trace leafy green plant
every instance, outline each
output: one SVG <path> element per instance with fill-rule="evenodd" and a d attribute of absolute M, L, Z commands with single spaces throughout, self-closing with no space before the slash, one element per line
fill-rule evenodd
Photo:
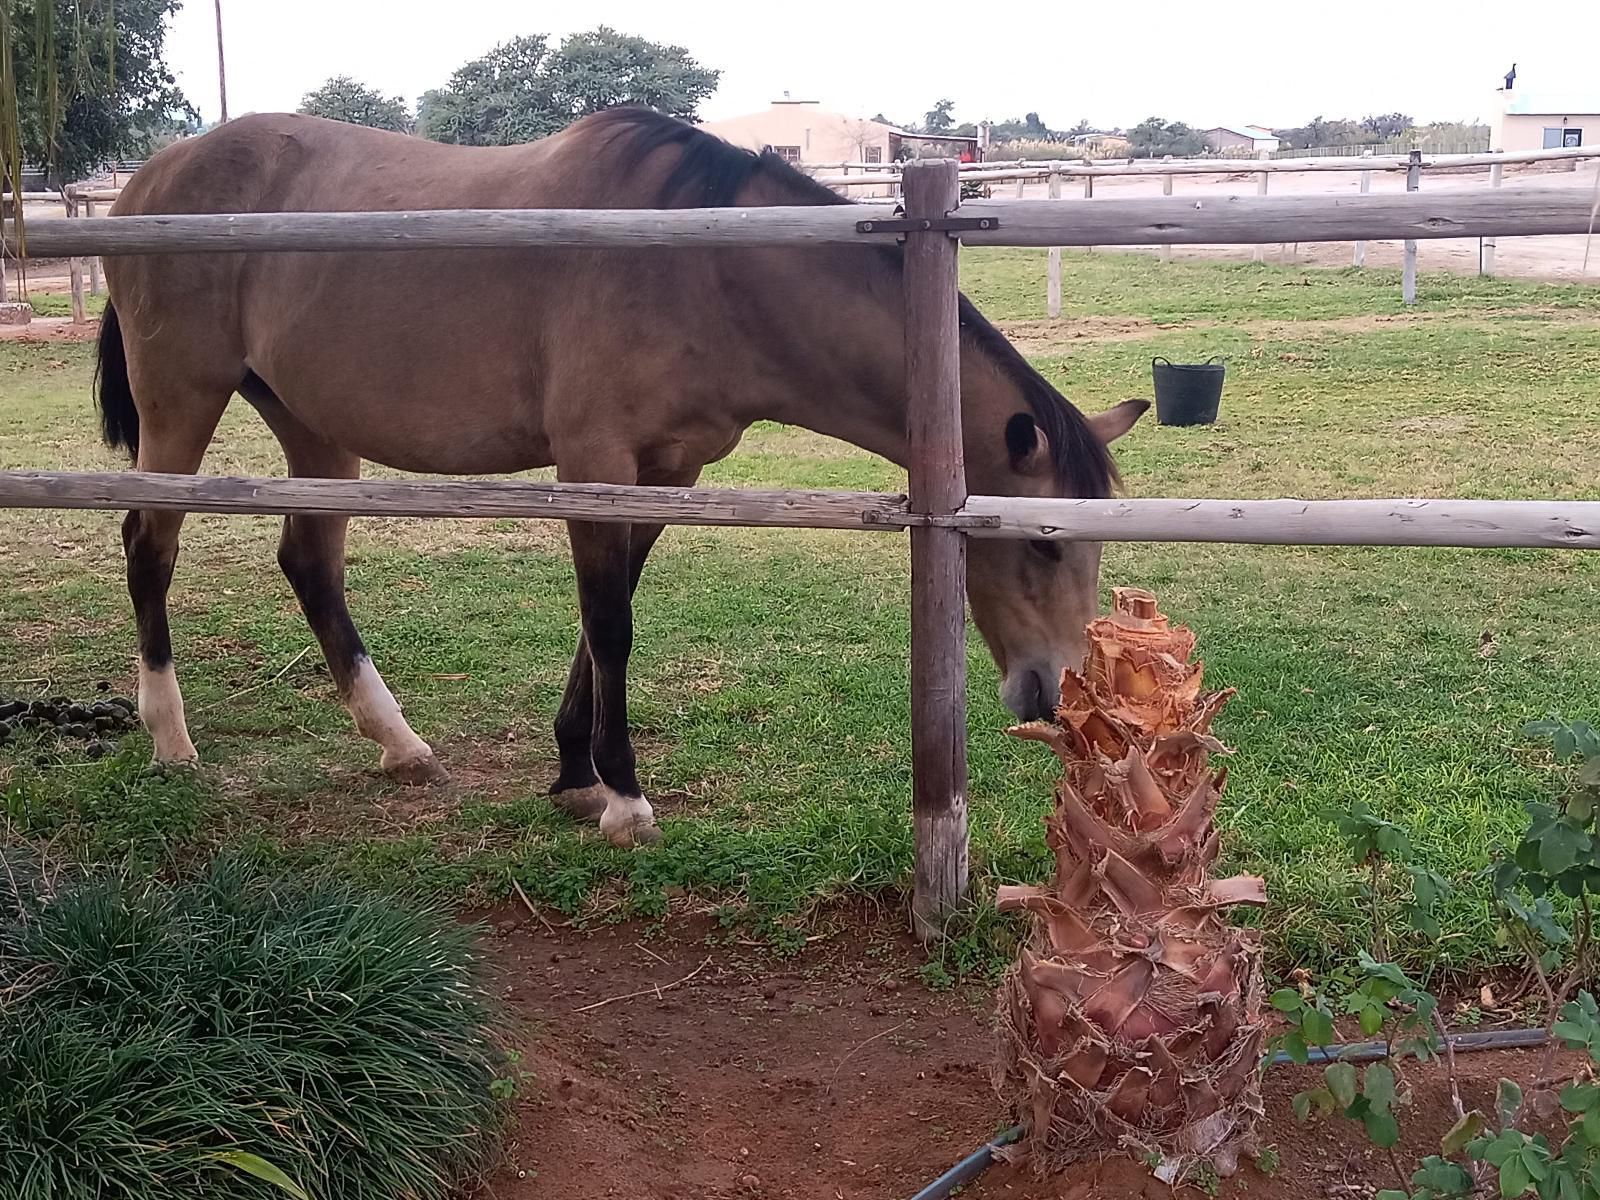
<path fill-rule="evenodd" d="M 175 883 L 105 871 L 52 882 L 21 853 L 8 856 L 6 877 L 33 866 L 34 881 L 0 888 L 0 1194 L 11 1200 L 155 1200 L 200 1194 L 227 1200 L 393 1200 L 443 1200 L 481 1168 L 505 1112 L 492 1087 L 503 1071 L 492 1041 L 490 1008 L 472 967 L 470 933 L 442 909 L 420 908 L 327 879 L 287 880 L 229 861 Z"/>
<path fill-rule="evenodd" d="M 489 1086 L 490 1093 L 496 1100 L 504 1102 L 512 1100 L 527 1083 L 535 1078 L 534 1074 L 521 1068 L 522 1054 L 515 1050 L 509 1050 L 504 1053 L 505 1071 L 491 1080 Z"/>
<path fill-rule="evenodd" d="M 1453 1200 L 1486 1193 L 1509 1199 L 1532 1193 L 1542 1200 L 1600 1200 L 1600 1090 L 1593 1067 L 1600 1066 L 1600 1005 L 1582 985 L 1595 975 L 1592 894 L 1600 889 L 1600 736 L 1589 724 L 1552 718 L 1528 725 L 1527 732 L 1551 738 L 1558 762 L 1576 764 L 1572 786 L 1558 803 L 1528 802 L 1528 826 L 1515 848 L 1488 872 L 1503 943 L 1524 952 L 1546 1003 L 1548 1041 L 1529 1096 L 1511 1079 L 1500 1080 L 1493 1117 L 1464 1107 L 1448 1037 L 1436 999 L 1393 963 L 1380 961 L 1394 907 L 1417 933 L 1439 936 L 1435 907 L 1447 893 L 1446 881 L 1410 863 L 1411 845 L 1404 831 L 1358 804 L 1335 821 L 1355 862 L 1367 869 L 1363 891 L 1372 914 L 1374 954 L 1361 953 L 1356 983 L 1340 1005 L 1368 1036 L 1382 1037 L 1385 1054 L 1358 1074 L 1353 1063 L 1334 1061 L 1324 1069 L 1322 1085 L 1300 1093 L 1293 1102 L 1297 1119 L 1336 1114 L 1362 1123 L 1370 1140 L 1387 1153 L 1399 1187 L 1378 1192 L 1378 1200 Z M 1408 1173 L 1396 1152 L 1401 1133 L 1397 1113 L 1410 1100 L 1401 1075 L 1403 1060 L 1435 1057 L 1442 1049 L 1457 1121 L 1440 1142 L 1440 1154 L 1427 1156 Z M 1330 1004 L 1324 997 L 1285 987 L 1271 998 L 1290 1028 L 1278 1042 L 1295 1062 L 1307 1063 L 1312 1046 L 1328 1046 L 1334 1038 Z M 1556 1089 L 1555 1054 L 1559 1048 L 1588 1053 L 1592 1066 Z M 1567 1114 L 1564 1133 L 1527 1132 L 1530 1116 Z M 1410 881 L 1403 894 L 1384 885 L 1400 877 Z"/>

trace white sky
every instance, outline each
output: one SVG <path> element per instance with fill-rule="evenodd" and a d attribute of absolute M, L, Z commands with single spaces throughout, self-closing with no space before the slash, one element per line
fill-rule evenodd
<path fill-rule="evenodd" d="M 303 94 L 333 74 L 349 74 L 413 104 L 422 91 L 444 83 L 453 69 L 513 35 L 540 32 L 558 36 L 602 24 L 686 47 L 702 64 L 723 70 L 719 91 L 701 110 L 710 119 L 759 110 L 785 90 L 850 114 L 915 121 L 941 96 L 955 100 L 957 120 L 1004 119 L 1035 109 L 1054 128 L 1086 119 L 1103 126 L 1129 126 L 1153 114 L 1198 125 L 1253 122 L 1282 128 L 1319 115 L 1333 117 L 1401 110 L 1420 120 L 1489 119 L 1502 75 L 1516 59 L 1520 92 L 1593 93 L 1600 109 L 1600 5 L 1590 0 L 1527 0 L 1511 9 L 1487 0 L 1347 0 L 1331 5 L 1259 0 L 1094 4 L 1000 0 L 981 5 L 880 0 L 812 0 L 804 5 L 646 0 L 577 0 L 556 10 L 521 0 L 459 0 L 450 6 L 416 0 L 223 0 L 230 113 L 294 109 Z M 213 7 L 211 0 L 188 0 L 172 26 L 168 54 L 186 93 L 209 120 L 218 115 Z"/>

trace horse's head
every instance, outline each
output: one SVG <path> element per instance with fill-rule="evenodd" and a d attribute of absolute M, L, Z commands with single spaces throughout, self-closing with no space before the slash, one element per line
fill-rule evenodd
<path fill-rule="evenodd" d="M 1048 716 L 1057 706 L 1062 669 L 1080 667 L 1086 654 L 1085 627 L 1098 611 L 1100 544 L 1083 542 L 969 538 L 968 591 L 973 617 L 1002 675 L 1001 697 L 1009 711 L 1025 721 Z M 1107 446 L 1130 429 L 1149 406 L 1145 400 L 1131 400 L 1089 417 L 1079 413 L 1030 367 L 1023 377 L 1006 357 L 968 370 L 964 353 L 963 378 L 968 479 L 972 493 L 1036 497 L 1109 496 L 1117 477 Z M 1025 389 L 1028 411 L 1017 412 L 1014 385 Z M 1006 405 L 1014 410 L 997 425 L 979 414 L 1004 413 Z"/>

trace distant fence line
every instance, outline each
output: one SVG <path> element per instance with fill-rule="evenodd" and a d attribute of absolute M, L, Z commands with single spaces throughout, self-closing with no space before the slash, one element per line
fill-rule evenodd
<path fill-rule="evenodd" d="M 1412 149 L 1422 150 L 1426 154 L 1442 155 L 1488 153 L 1492 150 L 1486 137 L 1467 141 L 1421 143 L 1404 139 L 1393 139 L 1385 142 L 1349 145 L 1302 148 L 1287 147 L 1271 152 L 1274 159 L 1318 157 L 1344 157 L 1368 155 L 1408 155 Z"/>
<path fill-rule="evenodd" d="M 1141 158 L 1117 160 L 1072 159 L 993 162 L 960 165 L 962 182 L 1041 180 L 1054 175 L 1065 177 L 1102 177 L 1366 171 L 1408 171 L 1414 155 L 1420 155 L 1420 165 L 1425 171 L 1528 164 L 1540 162 L 1579 162 L 1600 157 L 1600 146 L 1508 152 L 1440 153 L 1416 150 L 1403 154 L 1341 155 L 1313 158 Z M 896 180 L 904 164 L 801 164 L 820 182 L 836 187 L 873 186 Z"/>

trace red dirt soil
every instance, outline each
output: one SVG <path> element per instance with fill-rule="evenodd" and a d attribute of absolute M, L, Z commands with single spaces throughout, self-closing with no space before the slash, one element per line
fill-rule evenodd
<path fill-rule="evenodd" d="M 904 1200 L 1010 1123 L 1013 1116 L 991 1090 L 991 992 L 983 987 L 931 992 L 915 973 L 921 957 L 894 914 L 837 916 L 832 931 L 785 961 L 702 918 L 673 918 L 668 935 L 633 922 L 581 931 L 544 925 L 519 907 L 493 914 L 485 943 L 494 977 L 516 1024 L 510 1041 L 522 1054 L 516 1125 L 503 1164 L 478 1191 L 479 1200 L 578 1200 L 623 1196 L 654 1200 Z M 1290 1097 L 1318 1076 L 1314 1070 L 1283 1068 L 1269 1073 L 1263 1142 L 1275 1146 L 1282 1162 L 1270 1177 L 1249 1166 L 1221 1185 L 1223 1196 L 1360 1197 L 1396 1184 L 1388 1161 L 1347 1121 L 1297 1127 L 1290 1112 Z M 1040 1182 L 1023 1166 L 997 1165 L 961 1194 L 983 1200 L 1172 1196 L 1139 1165 L 1118 1158 Z M 1432 1151 L 1453 1118 L 1443 1073 L 1411 1064 L 1406 1073 L 1416 1101 L 1404 1116 L 1406 1163 Z M 1536 1052 L 1462 1055 L 1463 1094 L 1468 1107 L 1492 1109 L 1495 1081 L 1504 1074 L 1527 1082 L 1539 1064 Z"/>

